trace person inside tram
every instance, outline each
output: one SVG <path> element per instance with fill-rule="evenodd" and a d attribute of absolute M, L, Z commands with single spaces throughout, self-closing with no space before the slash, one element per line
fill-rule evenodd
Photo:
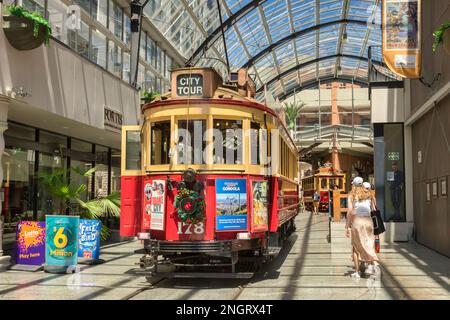
<path fill-rule="evenodd" d="M 370 191 L 363 184 L 363 179 L 360 177 L 355 177 L 352 183 L 352 189 L 348 198 L 348 218 L 346 223 L 345 232 L 345 237 L 351 237 L 352 251 L 352 255 L 355 271 L 351 276 L 354 278 L 361 278 L 361 273 L 360 266 L 362 262 L 369 264 L 367 271 L 367 273 L 373 273 L 377 271 L 379 258 L 378 260 L 375 250 L 375 238 L 373 226 L 373 222 L 371 216 L 371 211 L 376 207 L 375 200 Z"/>

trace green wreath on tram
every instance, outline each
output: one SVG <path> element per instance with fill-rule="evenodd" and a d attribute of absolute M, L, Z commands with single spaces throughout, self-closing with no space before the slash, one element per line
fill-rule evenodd
<path fill-rule="evenodd" d="M 181 188 L 178 192 L 176 196 L 174 205 L 176 209 L 178 209 L 177 213 L 180 219 L 183 223 L 196 224 L 205 221 L 205 210 L 206 206 L 205 202 L 204 197 L 197 192 L 186 188 Z"/>

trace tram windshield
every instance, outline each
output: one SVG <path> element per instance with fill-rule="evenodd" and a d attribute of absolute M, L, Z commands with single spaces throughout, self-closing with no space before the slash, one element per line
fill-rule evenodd
<path fill-rule="evenodd" d="M 214 119 L 214 126 L 213 134 L 214 144 L 214 164 L 243 164 L 243 141 L 242 120 L 230 120 Z"/>

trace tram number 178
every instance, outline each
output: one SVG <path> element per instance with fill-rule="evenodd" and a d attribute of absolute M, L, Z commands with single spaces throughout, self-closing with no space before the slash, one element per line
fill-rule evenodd
<path fill-rule="evenodd" d="M 187 224 L 182 222 L 178 222 L 178 234 L 184 234 L 188 235 L 193 233 L 196 234 L 203 234 L 204 232 L 204 223 L 202 222 L 195 224 L 196 225 L 191 224 Z"/>

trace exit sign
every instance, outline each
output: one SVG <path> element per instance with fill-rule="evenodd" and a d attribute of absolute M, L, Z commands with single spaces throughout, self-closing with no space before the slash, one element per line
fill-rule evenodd
<path fill-rule="evenodd" d="M 400 153 L 398 152 L 389 152 L 388 155 L 388 160 L 392 161 L 396 161 L 400 160 Z"/>

